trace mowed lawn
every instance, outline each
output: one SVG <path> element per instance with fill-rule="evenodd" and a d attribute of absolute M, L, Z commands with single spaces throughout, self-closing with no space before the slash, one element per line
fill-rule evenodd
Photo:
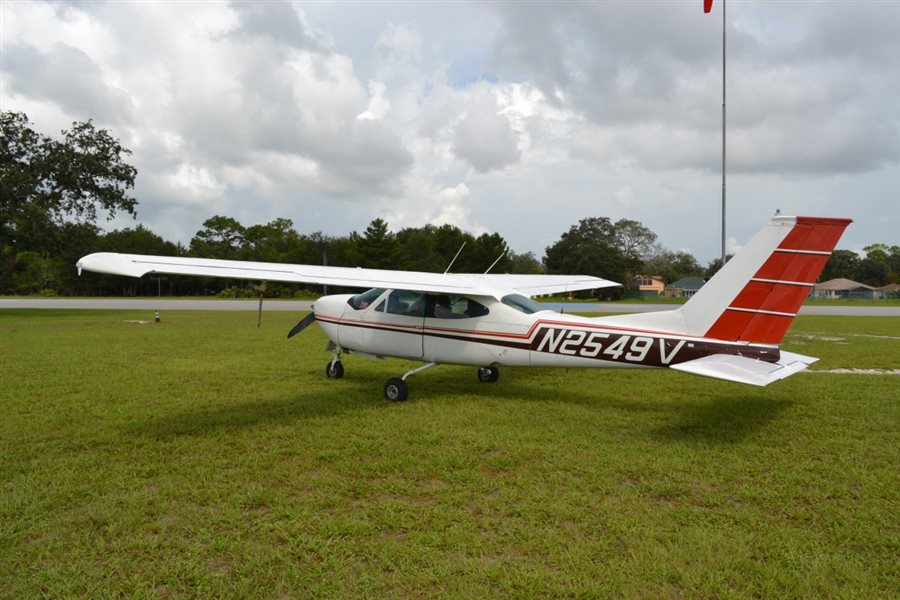
<path fill-rule="evenodd" d="M 346 378 L 327 381 L 325 339 L 316 326 L 289 340 L 285 333 L 303 315 L 266 312 L 260 329 L 252 312 L 164 312 L 162 324 L 127 322 L 153 319 L 147 312 L 5 310 L 0 319 L 0 597 L 269 598 L 372 597 L 595 597 L 656 598 L 895 597 L 900 586 L 900 375 L 805 372 L 762 389 L 664 371 L 630 370 L 503 369 L 498 384 L 479 384 L 473 368 L 441 366 L 412 377 L 410 401 L 392 404 L 382 398 L 382 384 L 415 363 L 345 358 Z M 813 369 L 900 369 L 900 320 L 892 318 L 799 317 L 784 348 L 823 358 Z"/>

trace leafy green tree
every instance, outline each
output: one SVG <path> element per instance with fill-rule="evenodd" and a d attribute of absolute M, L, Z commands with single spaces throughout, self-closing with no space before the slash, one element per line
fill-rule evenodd
<path fill-rule="evenodd" d="M 24 113 L 3 111 L 0 115 L 0 231 L 0 282 L 6 280 L 14 270 L 19 252 L 25 251 L 54 253 L 59 250 L 61 229 L 66 222 L 95 224 L 98 210 L 103 210 L 110 219 L 119 211 L 135 216 L 137 201 L 126 193 L 133 187 L 137 169 L 125 162 L 125 157 L 132 153 L 104 129 L 97 129 L 91 121 L 73 123 L 72 129 L 62 132 L 62 141 L 54 140 L 34 131 Z"/>
<path fill-rule="evenodd" d="M 14 287 L 14 291 L 19 294 L 32 294 L 48 290 L 55 291 L 59 277 L 59 264 L 47 253 L 25 251 L 19 253 L 16 267 L 11 277 L 11 282 Z"/>
<path fill-rule="evenodd" d="M 474 237 L 453 225 L 445 224 L 434 228 L 434 253 L 436 264 L 432 271 L 443 272 L 450 266 L 455 256 L 459 254 L 449 271 L 458 273 L 478 271 L 480 266 L 479 259 L 474 257 L 471 251 L 474 244 Z M 490 264 L 482 266 L 482 271 Z"/>
<path fill-rule="evenodd" d="M 243 233 L 244 257 L 249 260 L 267 262 L 299 262 L 301 251 L 301 237 L 294 229 L 292 220 L 284 218 L 277 218 L 264 225 L 254 225 L 246 228 Z"/>
<path fill-rule="evenodd" d="M 704 269 L 690 252 L 683 251 L 673 252 L 657 246 L 654 250 L 653 254 L 644 261 L 642 270 L 645 275 L 660 275 L 666 283 L 671 283 L 685 277 L 692 276 L 703 277 Z"/>
<path fill-rule="evenodd" d="M 618 246 L 615 226 L 607 217 L 592 217 L 581 220 L 564 233 L 556 243 L 546 248 L 544 262 L 550 273 L 592 275 L 620 282 L 627 280 L 629 262 Z"/>
<path fill-rule="evenodd" d="M 231 260 L 240 259 L 243 252 L 245 229 L 235 218 L 216 215 L 203 222 L 204 229 L 198 231 L 190 242 L 190 254 L 200 257 Z"/>
<path fill-rule="evenodd" d="M 644 258 L 649 255 L 657 239 L 657 235 L 641 223 L 637 221 L 626 219 L 619 219 L 613 226 L 616 244 L 624 259 L 629 274 L 635 274 L 640 270 Z"/>
<path fill-rule="evenodd" d="M 709 262 L 704 272 L 703 276 L 707 281 L 713 277 L 722 267 L 724 263 L 720 257 Z M 734 255 L 726 255 L 725 263 L 726 262 L 731 259 Z"/>
<path fill-rule="evenodd" d="M 889 254 L 886 261 L 888 268 L 887 283 L 900 283 L 900 245 L 893 245 L 889 247 Z"/>
<path fill-rule="evenodd" d="M 884 243 L 874 243 L 863 248 L 867 258 L 881 262 L 887 261 L 890 251 L 890 247 Z"/>
<path fill-rule="evenodd" d="M 97 251 L 164 256 L 177 256 L 183 254 L 183 250 L 177 244 L 167 241 L 141 224 L 135 227 L 112 231 L 98 238 L 91 251 Z M 155 280 L 151 277 L 136 278 L 110 275 L 95 275 L 90 278 L 96 293 L 119 293 L 126 296 L 144 295 L 155 296 L 161 289 L 163 293 L 188 293 L 195 284 L 192 277 L 163 276 L 163 280 Z"/>
<path fill-rule="evenodd" d="M 167 241 L 139 223 L 136 227 L 112 231 L 102 236 L 97 243 L 98 251 L 132 254 L 141 254 L 167 256 L 176 256 L 180 254 L 178 246 L 174 243 Z"/>
<path fill-rule="evenodd" d="M 900 283 L 900 246 L 881 243 L 876 243 L 867 246 L 863 249 L 867 257 L 860 262 L 859 269 L 865 272 L 858 277 L 860 281 L 867 279 L 872 280 L 882 268 L 874 264 L 869 264 L 869 260 L 883 265 L 883 272 L 880 283 L 871 285 L 881 286 L 890 283 Z"/>
<path fill-rule="evenodd" d="M 511 251 L 509 254 L 510 263 L 509 272 L 516 274 L 539 274 L 544 272 L 543 265 L 536 257 L 533 252 L 517 253 Z"/>
<path fill-rule="evenodd" d="M 848 250 L 839 249 L 833 251 L 825 265 L 820 275 L 819 280 L 821 282 L 839 278 L 844 278 L 854 280 L 857 276 L 860 260 L 859 255 L 855 252 Z"/>
<path fill-rule="evenodd" d="M 879 287 L 886 284 L 888 277 L 888 267 L 886 261 L 868 257 L 859 261 L 855 274 L 855 280 L 870 286 Z"/>
<path fill-rule="evenodd" d="M 473 260 L 478 264 L 472 272 L 483 272 L 494 264 L 491 270 L 492 273 L 504 273 L 509 272 L 512 262 L 508 245 L 504 238 L 499 233 L 485 234 L 479 236 L 475 241 L 473 251 Z"/>
<path fill-rule="evenodd" d="M 388 225 L 382 218 L 375 218 L 361 235 L 355 233 L 351 236 L 359 262 L 358 266 L 370 268 L 391 269 L 397 269 L 400 262 L 400 249 L 395 235 L 388 230 Z"/>
<path fill-rule="evenodd" d="M 419 228 L 405 228 L 397 233 L 397 241 L 401 251 L 401 263 L 398 268 L 415 271 L 434 272 L 446 268 L 446 263 L 441 266 L 441 260 L 437 257 L 435 247 L 435 226 L 429 224 Z"/>

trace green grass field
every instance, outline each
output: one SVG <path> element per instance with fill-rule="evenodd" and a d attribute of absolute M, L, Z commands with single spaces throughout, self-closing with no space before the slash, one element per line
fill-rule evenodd
<path fill-rule="evenodd" d="M 315 327 L 288 341 L 285 333 L 302 315 L 268 312 L 257 330 L 255 312 L 164 312 L 162 325 L 125 322 L 152 318 L 147 312 L 6 310 L 0 314 L 0 597 L 259 598 L 386 597 L 854 598 L 896 597 L 900 584 L 900 435 L 900 376 L 821 372 L 839 369 L 900 369 L 900 318 L 799 317 L 783 347 L 823 358 L 813 369 L 762 389 L 664 371 L 625 370 L 505 369 L 496 385 L 478 384 L 473 368 L 438 367 L 411 378 L 411 400 L 394 404 L 382 399 L 382 383 L 412 363 L 346 358 L 344 380 L 325 380 L 325 338 Z"/>

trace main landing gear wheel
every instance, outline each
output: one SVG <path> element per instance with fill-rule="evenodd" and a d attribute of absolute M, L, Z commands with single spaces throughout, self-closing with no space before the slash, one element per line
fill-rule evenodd
<path fill-rule="evenodd" d="M 343 377 L 344 373 L 344 369 L 340 361 L 329 362 L 326 366 L 325 371 L 327 378 L 332 379 L 339 379 Z"/>
<path fill-rule="evenodd" d="M 402 378 L 389 378 L 385 384 L 384 389 L 384 395 L 386 399 L 393 401 L 405 401 L 408 397 L 409 390 L 408 385 Z"/>
<path fill-rule="evenodd" d="M 494 366 L 488 367 L 482 367 L 478 368 L 477 372 L 478 380 L 483 383 L 492 383 L 496 382 L 499 378 L 500 373 L 499 368 Z"/>

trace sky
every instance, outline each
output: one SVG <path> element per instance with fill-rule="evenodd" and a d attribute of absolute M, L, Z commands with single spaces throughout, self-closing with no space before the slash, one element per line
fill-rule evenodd
<path fill-rule="evenodd" d="M 719 256 L 721 243 L 722 1 L 715 0 L 711 14 L 703 14 L 702 0 L 578 2 L 4 2 L 0 3 L 0 109 L 25 112 L 36 130 L 55 137 L 74 122 L 92 119 L 134 152 L 128 159 L 137 169 L 138 222 L 169 240 L 186 243 L 213 214 L 232 216 L 247 226 L 286 217 L 299 232 L 346 235 L 380 216 L 393 228 L 449 223 L 475 233 L 500 232 L 515 252 L 534 252 L 537 258 L 570 227 L 588 216 L 638 220 L 655 232 L 664 248 L 691 251 L 703 265 Z M 746 242 L 775 213 L 854 218 L 838 247 L 857 250 L 874 242 L 900 242 L 900 1 L 782 1 L 727 3 L 727 246 L 730 253 Z M 108 229 L 136 226 L 134 219 L 119 217 L 101 226 Z"/>

